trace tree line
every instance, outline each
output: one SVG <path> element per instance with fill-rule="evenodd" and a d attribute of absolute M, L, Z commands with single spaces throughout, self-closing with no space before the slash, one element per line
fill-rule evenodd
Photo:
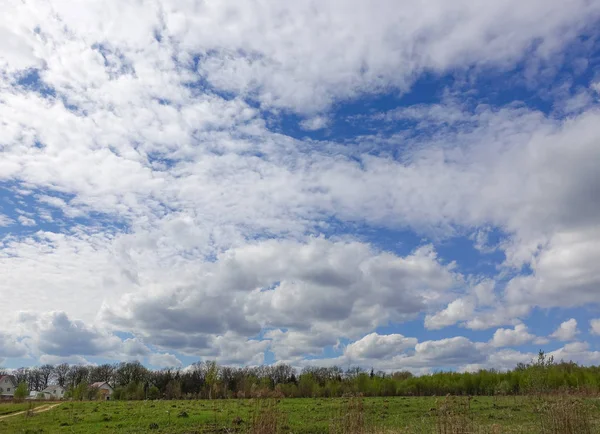
<path fill-rule="evenodd" d="M 541 351 L 537 359 L 528 364 L 520 364 L 510 371 L 482 370 L 475 372 L 438 372 L 426 375 L 416 376 L 405 370 L 391 373 L 368 371 L 356 366 L 345 370 L 340 367 L 307 367 L 299 372 L 287 364 L 239 368 L 219 365 L 213 361 L 195 363 L 184 369 L 172 369 L 150 370 L 138 362 L 127 362 L 94 366 L 59 364 L 17 369 L 11 372 L 20 384 L 26 384 L 29 390 L 40 391 L 50 384 L 57 384 L 68 390 L 68 396 L 77 399 L 92 399 L 94 395 L 87 385 L 96 382 L 106 382 L 114 388 L 113 399 L 139 400 L 144 399 L 213 399 L 259 397 L 338 397 L 351 395 L 382 396 L 481 395 L 515 395 L 558 392 L 586 392 L 595 393 L 600 391 L 600 366 L 582 366 L 572 362 L 556 362 Z"/>

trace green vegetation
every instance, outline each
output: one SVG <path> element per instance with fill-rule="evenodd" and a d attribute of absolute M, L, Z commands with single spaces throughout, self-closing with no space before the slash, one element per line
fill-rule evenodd
<path fill-rule="evenodd" d="M 41 403 L 37 402 L 31 402 L 11 403 L 9 400 L 8 402 L 0 403 L 0 416 L 2 416 L 18 412 L 29 410 L 31 406 L 36 407 L 42 405 Z"/>
<path fill-rule="evenodd" d="M 600 403 L 591 399 L 585 400 L 561 397 L 439 397 L 397 397 L 393 398 L 336 398 L 266 399 L 149 401 L 126 402 L 122 401 L 67 401 L 49 411 L 32 415 L 23 414 L 0 420 L 0 432 L 13 433 L 25 432 L 32 433 L 144 433 L 148 432 L 173 433 L 301 433 L 353 434 L 366 433 L 493 433 L 597 433 Z M 570 425 L 575 431 L 566 430 Z"/>
<path fill-rule="evenodd" d="M 17 400 L 21 400 L 25 399 L 28 395 L 28 388 L 26 383 L 24 382 L 20 382 L 14 392 L 14 399 Z"/>
<path fill-rule="evenodd" d="M 345 371 L 339 368 L 308 368 L 299 373 L 287 365 L 235 368 L 220 366 L 213 362 L 194 364 L 190 369 L 150 371 L 137 362 L 94 367 L 58 365 L 55 370 L 68 390 L 67 401 L 46 412 L 31 411 L 0 420 L 0 432 L 140 433 L 144 432 L 177 433 L 246 433 L 250 434 L 289 433 L 369 434 L 422 433 L 454 434 L 463 433 L 499 433 L 600 434 L 600 400 L 594 398 L 600 391 L 600 368 L 555 361 L 540 352 L 537 359 L 507 372 L 484 370 L 472 373 L 443 372 L 416 377 L 407 372 L 383 373 L 352 368 Z M 115 386 L 111 401 L 97 401 L 97 390 L 87 386 L 92 381 L 106 381 Z"/>
<path fill-rule="evenodd" d="M 554 392 L 585 393 L 600 393 L 600 366 L 580 366 L 571 362 L 556 362 L 540 351 L 538 358 L 529 364 L 521 364 L 509 371 L 482 370 L 471 373 L 441 372 L 417 377 L 406 371 L 401 371 L 390 373 L 365 371 L 357 367 L 344 370 L 339 367 L 318 368 L 314 367 L 298 372 L 288 365 L 263 366 L 240 368 L 220 366 L 214 362 L 196 363 L 184 370 L 175 369 L 149 370 L 138 362 L 96 366 L 64 365 L 19 369 L 15 373 L 20 382 L 27 381 L 31 390 L 41 390 L 36 384 L 42 386 L 50 381 L 59 384 L 67 389 L 69 398 L 77 400 L 88 400 L 97 398 L 97 390 L 87 388 L 90 383 L 104 380 L 114 388 L 113 400 L 171 399 L 220 399 L 227 398 L 340 397 L 352 394 L 359 394 L 370 397 L 467 395 L 480 396 L 505 395 L 528 395 Z M 45 373 L 40 381 L 41 368 Z"/>

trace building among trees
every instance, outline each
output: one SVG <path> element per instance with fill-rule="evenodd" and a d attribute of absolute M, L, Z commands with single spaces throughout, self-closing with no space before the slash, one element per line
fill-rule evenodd
<path fill-rule="evenodd" d="M 0 375 L 0 398 L 9 399 L 13 399 L 15 391 L 18 385 L 17 378 L 13 375 Z"/>

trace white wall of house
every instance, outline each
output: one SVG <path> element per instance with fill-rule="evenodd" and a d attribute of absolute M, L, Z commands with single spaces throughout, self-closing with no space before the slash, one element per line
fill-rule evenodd
<path fill-rule="evenodd" d="M 0 396 L 7 397 L 13 397 L 16 387 L 10 377 L 5 377 L 0 380 Z"/>
<path fill-rule="evenodd" d="M 99 387 L 100 390 L 105 390 L 107 391 L 109 395 L 111 395 L 113 391 L 112 387 L 110 387 L 106 382 Z"/>
<path fill-rule="evenodd" d="M 41 392 L 44 394 L 45 399 L 63 399 L 65 395 L 65 390 L 63 387 L 59 386 L 50 386 L 45 389 Z"/>

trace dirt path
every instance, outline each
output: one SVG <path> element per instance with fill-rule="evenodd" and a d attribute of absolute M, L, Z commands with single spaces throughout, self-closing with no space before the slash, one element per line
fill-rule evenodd
<path fill-rule="evenodd" d="M 35 414 L 47 411 L 52 409 L 56 407 L 62 403 L 57 403 L 52 405 L 48 404 L 43 405 L 35 408 L 31 411 Z M 21 411 L 2 416 L 0 416 L 0 420 L 19 415 L 27 413 L 28 410 L 24 410 L 26 411 Z"/>

